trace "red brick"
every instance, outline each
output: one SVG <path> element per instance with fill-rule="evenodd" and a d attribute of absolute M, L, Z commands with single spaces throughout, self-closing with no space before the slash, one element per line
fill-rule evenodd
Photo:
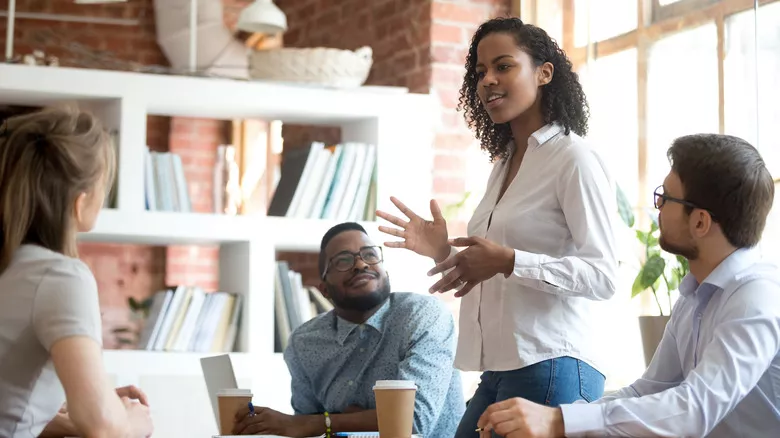
<path fill-rule="evenodd" d="M 460 88 L 463 82 L 465 70 L 461 66 L 441 65 L 434 65 L 432 68 L 432 74 L 431 81 L 433 86 L 437 88 L 441 87 Z"/>
<path fill-rule="evenodd" d="M 465 132 L 463 133 L 455 134 L 437 133 L 435 137 L 435 150 L 447 150 L 449 151 L 464 150 L 469 148 L 477 143 L 476 139 L 470 132 Z"/>
<path fill-rule="evenodd" d="M 473 24 L 481 24 L 490 14 L 491 10 L 485 5 L 473 4 L 473 2 L 447 3 L 440 1 L 434 1 L 432 5 L 432 14 L 435 21 L 455 22 Z"/>
<path fill-rule="evenodd" d="M 463 178 L 448 177 L 434 176 L 433 185 L 433 189 L 436 194 L 452 193 L 456 193 L 460 194 L 464 193 L 466 188 L 465 179 Z"/>
<path fill-rule="evenodd" d="M 448 46 L 443 46 L 434 44 L 432 48 L 432 59 L 434 63 L 440 63 L 464 66 L 467 52 L 467 48 L 459 48 Z"/>
<path fill-rule="evenodd" d="M 437 153 L 434 158 L 434 165 L 433 167 L 435 172 L 444 171 L 465 171 L 467 167 L 467 160 L 465 154 L 445 154 Z"/>
<path fill-rule="evenodd" d="M 462 27 L 455 25 L 443 24 L 434 22 L 432 25 L 432 41 L 439 43 L 443 43 L 464 44 L 463 30 Z"/>

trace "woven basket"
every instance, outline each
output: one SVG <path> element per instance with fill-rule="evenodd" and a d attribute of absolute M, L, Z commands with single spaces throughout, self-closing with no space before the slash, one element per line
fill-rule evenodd
<path fill-rule="evenodd" d="M 249 74 L 252 79 L 297 83 L 315 84 L 341 88 L 351 88 L 361 86 L 367 79 L 372 63 L 372 49 L 368 47 L 363 47 L 354 51 L 317 47 L 319 48 L 286 48 L 263 50 L 253 50 L 249 56 Z"/>

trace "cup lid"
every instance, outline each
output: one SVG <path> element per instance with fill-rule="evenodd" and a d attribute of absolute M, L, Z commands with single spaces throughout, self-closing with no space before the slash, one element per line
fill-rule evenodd
<path fill-rule="evenodd" d="M 412 381 L 408 380 L 377 380 L 373 389 L 412 389 L 416 390 L 417 388 L 416 384 Z"/>
<path fill-rule="evenodd" d="M 225 388 L 218 391 L 217 394 L 219 396 L 252 396 L 252 393 L 250 389 Z"/>

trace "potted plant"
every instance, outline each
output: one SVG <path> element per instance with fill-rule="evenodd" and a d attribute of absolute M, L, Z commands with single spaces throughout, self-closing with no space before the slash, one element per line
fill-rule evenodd
<path fill-rule="evenodd" d="M 660 341 L 674 305 L 672 295 L 678 288 L 680 283 L 689 270 L 688 260 L 683 257 L 672 255 L 662 250 L 659 243 L 659 228 L 657 215 L 650 213 L 650 229 L 646 231 L 635 229 L 636 237 L 643 250 L 639 269 L 632 287 L 632 298 L 645 291 L 650 290 L 658 307 L 659 315 L 639 315 L 640 332 L 642 339 L 645 364 L 649 364 Z M 634 216 L 629 202 L 622 190 L 618 187 L 617 194 L 619 213 L 624 222 L 630 228 L 634 228 Z"/>

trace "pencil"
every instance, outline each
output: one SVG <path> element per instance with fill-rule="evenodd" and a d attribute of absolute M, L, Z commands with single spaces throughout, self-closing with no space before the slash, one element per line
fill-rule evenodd
<path fill-rule="evenodd" d="M 482 428 L 478 428 L 474 431 L 479 432 L 481 433 L 484 429 Z"/>

